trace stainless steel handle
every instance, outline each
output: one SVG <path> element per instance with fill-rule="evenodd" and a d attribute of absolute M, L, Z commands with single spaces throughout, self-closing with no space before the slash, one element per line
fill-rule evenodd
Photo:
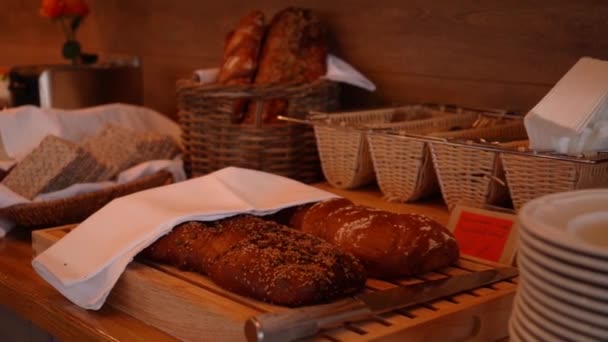
<path fill-rule="evenodd" d="M 356 299 L 350 298 L 334 303 L 314 306 L 283 312 L 263 314 L 249 319 L 245 324 L 245 335 L 248 342 L 257 341 L 271 342 L 278 341 L 290 341 L 314 335 L 323 327 L 328 327 L 346 321 L 366 317 L 372 315 L 372 313 L 366 304 Z"/>

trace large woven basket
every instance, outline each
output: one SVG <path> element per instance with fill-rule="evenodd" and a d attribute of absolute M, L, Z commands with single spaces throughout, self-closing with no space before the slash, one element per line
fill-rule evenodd
<path fill-rule="evenodd" d="M 68 198 L 20 204 L 0 209 L 0 217 L 7 219 L 14 223 L 19 227 L 33 229 L 56 226 L 81 222 L 113 199 L 144 190 L 168 184 L 173 181 L 172 175 L 166 171 L 160 171 L 156 173 L 127 183 L 114 186 L 93 192 L 77 195 Z"/>
<path fill-rule="evenodd" d="M 592 160 L 570 157 L 559 157 L 552 156 L 548 159 L 546 155 L 531 153 L 517 153 L 507 152 L 501 154 L 501 159 L 505 169 L 513 203 L 515 209 L 518 210 L 528 201 L 547 194 L 590 188 L 608 188 L 608 158 Z"/>
<path fill-rule="evenodd" d="M 503 167 L 499 157 L 499 152 L 494 148 L 485 149 L 483 144 L 478 145 L 468 144 L 464 142 L 458 143 L 435 142 L 429 143 L 443 198 L 449 209 L 451 209 L 458 204 L 479 208 L 489 205 L 501 206 L 505 207 L 510 206 L 509 192 Z M 496 140 L 504 142 L 494 146 L 519 146 L 521 140 L 526 138 L 526 131 L 520 119 L 514 122 L 476 130 L 471 130 L 460 135 L 461 139 L 475 139 Z"/>
<path fill-rule="evenodd" d="M 336 111 L 339 106 L 339 87 L 335 82 L 320 81 L 308 84 L 264 86 L 234 86 L 204 85 L 192 80 L 181 80 L 177 87 L 179 112 L 179 122 L 182 129 L 182 140 L 184 148 L 184 157 L 186 169 L 190 176 L 199 176 L 229 166 L 235 166 L 260 170 L 277 174 L 310 183 L 322 178 L 313 130 L 310 126 L 289 122 L 273 124 L 262 124 L 257 110 L 256 124 L 235 124 L 231 122 L 234 100 L 247 100 L 250 105 L 260 109 L 263 101 L 271 99 L 283 99 L 288 101 L 288 109 L 284 116 L 303 119 L 312 111 Z"/>
<path fill-rule="evenodd" d="M 439 118 L 453 116 L 444 107 L 428 105 L 411 105 L 401 107 L 364 111 L 333 113 L 329 115 L 322 113 L 311 116 L 314 126 L 323 172 L 327 181 L 334 187 L 347 189 L 362 186 L 374 181 L 375 177 L 374 166 L 367 137 L 369 130 L 396 129 L 404 130 L 416 133 L 421 132 L 427 127 L 446 121 Z"/>
<path fill-rule="evenodd" d="M 458 115 L 419 121 L 415 130 L 399 130 L 392 132 L 371 132 L 368 138 L 371 146 L 372 156 L 379 186 L 385 198 L 391 201 L 414 201 L 435 194 L 439 192 L 439 185 L 428 143 L 434 139 L 441 139 L 445 136 L 453 138 L 458 137 L 466 138 L 478 130 L 464 129 L 473 125 L 481 118 L 485 118 L 487 114 L 463 111 Z M 418 137 L 411 135 L 414 131 Z"/>

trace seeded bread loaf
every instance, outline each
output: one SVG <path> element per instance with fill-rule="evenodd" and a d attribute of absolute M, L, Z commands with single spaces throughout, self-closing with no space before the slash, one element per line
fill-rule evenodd
<path fill-rule="evenodd" d="M 364 268 L 355 257 L 318 238 L 270 221 L 248 215 L 242 215 L 213 222 L 187 222 L 176 227 L 168 234 L 155 242 L 141 253 L 142 257 L 170 264 L 185 270 L 195 271 L 206 275 L 221 287 L 236 293 L 272 303 L 291 307 L 326 302 L 336 298 L 350 295 L 362 289 L 366 280 Z"/>
<path fill-rule="evenodd" d="M 387 278 L 412 275 L 431 271 L 451 264 L 459 259 L 459 250 L 455 238 L 445 227 L 428 217 L 417 214 L 399 214 L 357 205 L 346 199 L 341 198 L 324 201 L 294 209 L 279 215 L 283 220 L 288 219 L 290 226 L 323 239 L 356 256 L 364 265 L 369 276 L 379 278 Z"/>

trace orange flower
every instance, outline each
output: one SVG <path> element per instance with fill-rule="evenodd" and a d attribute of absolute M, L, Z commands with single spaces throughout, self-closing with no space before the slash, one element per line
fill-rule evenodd
<path fill-rule="evenodd" d="M 63 14 L 66 15 L 82 16 L 83 17 L 87 16 L 89 13 L 89 8 L 87 4 L 82 0 L 65 0 L 63 1 L 64 5 L 64 9 Z"/>
<path fill-rule="evenodd" d="M 42 0 L 41 7 L 40 11 L 41 15 L 51 18 L 56 18 L 62 15 L 63 14 L 64 2 L 63 0 Z"/>
<path fill-rule="evenodd" d="M 56 18 L 62 16 L 77 16 L 84 17 L 88 15 L 90 10 L 87 4 L 82 0 L 42 0 L 40 12 L 42 15 L 51 18 Z"/>

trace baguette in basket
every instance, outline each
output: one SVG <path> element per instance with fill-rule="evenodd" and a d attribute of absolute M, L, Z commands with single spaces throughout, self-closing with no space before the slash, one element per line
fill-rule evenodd
<path fill-rule="evenodd" d="M 264 85 L 311 82 L 317 80 L 326 73 L 327 47 L 326 30 L 315 13 L 307 9 L 290 7 L 281 11 L 274 16 L 266 32 L 264 30 L 264 15 L 259 11 L 254 11 L 246 15 L 226 40 L 223 60 L 217 81 L 221 84 L 249 84 Z M 234 102 L 233 123 L 256 123 L 256 116 L 263 123 L 278 123 L 277 116 L 287 112 L 287 101 L 283 99 L 266 100 L 262 103 L 252 102 L 247 106 L 245 100 L 239 99 Z"/>
<path fill-rule="evenodd" d="M 237 27 L 234 31 L 230 32 L 226 38 L 222 64 L 218 76 L 218 83 L 230 85 L 237 84 L 251 84 L 258 66 L 258 56 L 264 33 L 264 24 L 265 20 L 263 12 L 258 11 L 253 11 L 242 18 Z M 232 123 L 240 123 L 243 119 L 246 108 L 246 100 L 239 99 L 234 101 Z"/>

